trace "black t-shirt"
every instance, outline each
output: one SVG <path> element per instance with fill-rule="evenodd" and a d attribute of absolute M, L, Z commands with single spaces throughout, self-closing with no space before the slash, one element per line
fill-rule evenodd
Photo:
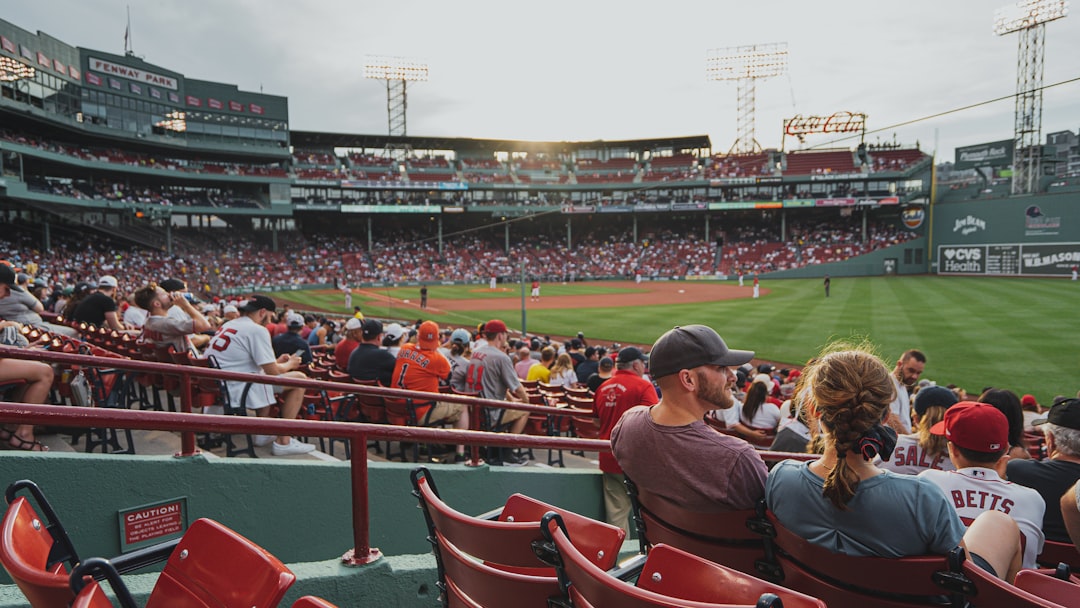
<path fill-rule="evenodd" d="M 591 391 L 595 394 L 601 384 L 602 384 L 612 376 L 610 375 L 607 377 L 602 377 L 597 373 L 593 373 L 587 378 L 586 383 L 590 391 Z"/>
<path fill-rule="evenodd" d="M 598 372 L 599 366 L 599 361 L 597 360 L 586 359 L 575 367 L 575 372 L 579 380 L 586 380 L 593 374 Z"/>
<path fill-rule="evenodd" d="M 105 315 L 109 312 L 113 312 L 117 310 L 117 304 L 111 297 L 97 290 L 80 302 L 73 313 L 72 318 L 76 321 L 90 323 L 102 327 L 105 323 Z"/>
<path fill-rule="evenodd" d="M 1058 460 L 1025 460 L 1010 460 L 1007 465 L 1007 478 L 1012 482 L 1035 489 L 1044 499 L 1046 506 L 1042 529 L 1047 540 L 1071 543 L 1060 509 L 1060 498 L 1080 477 L 1080 463 Z"/>
<path fill-rule="evenodd" d="M 272 339 L 272 347 L 276 356 L 287 354 L 291 355 L 299 350 L 303 351 L 301 355 L 301 362 L 304 366 L 310 364 L 312 360 L 312 355 L 309 344 L 298 333 L 290 332 L 283 334 L 279 334 Z"/>
<path fill-rule="evenodd" d="M 381 385 L 389 387 L 391 384 L 396 358 L 386 350 L 372 344 L 362 343 L 351 353 L 348 364 L 348 372 L 352 378 L 359 380 L 377 380 Z"/>
<path fill-rule="evenodd" d="M 586 360 L 585 356 L 579 352 L 569 352 L 568 350 L 567 355 L 568 353 L 574 362 L 575 373 L 576 373 L 577 367 L 581 364 Z"/>

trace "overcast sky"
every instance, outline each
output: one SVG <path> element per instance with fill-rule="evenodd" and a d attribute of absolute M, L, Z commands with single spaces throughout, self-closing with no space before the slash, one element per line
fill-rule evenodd
<path fill-rule="evenodd" d="M 1015 93 L 1018 35 L 999 37 L 992 33 L 994 9 L 1008 3 L 982 0 L 732 1 L 547 0 L 543 2 L 467 0 L 461 2 L 341 0 L 302 2 L 275 0 L 42 0 L 4 3 L 3 18 L 30 31 L 43 31 L 69 44 L 122 54 L 127 9 L 130 5 L 134 52 L 148 61 L 195 78 L 235 84 L 244 89 L 288 96 L 292 129 L 374 134 L 387 133 L 385 85 L 362 77 L 366 55 L 397 55 L 428 62 L 431 80 L 409 88 L 408 135 L 547 140 L 614 140 L 708 134 L 716 151 L 728 151 L 736 136 L 736 84 L 706 80 L 705 59 L 708 49 L 786 41 L 789 49 L 789 73 L 757 83 L 756 137 L 763 147 L 780 146 L 782 120 L 798 113 L 823 115 L 842 110 L 866 113 L 872 130 Z M 869 141 L 896 139 L 938 154 L 939 160 L 952 160 L 954 147 L 1012 138 L 1014 105 L 1009 100 L 867 136 Z M 1080 15 L 1047 25 L 1044 85 L 1080 77 Z M 1080 127 L 1080 81 L 1049 89 L 1044 96 L 1043 134 Z M 810 136 L 805 144 L 818 146 L 831 140 L 826 136 Z"/>

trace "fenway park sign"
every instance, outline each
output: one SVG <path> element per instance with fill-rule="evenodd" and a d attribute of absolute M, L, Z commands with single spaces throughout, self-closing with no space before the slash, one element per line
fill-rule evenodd
<path fill-rule="evenodd" d="M 845 133 L 861 132 L 865 130 L 866 114 L 843 111 L 826 116 L 809 116 L 797 115 L 793 118 L 784 120 L 784 135 L 797 136 L 812 134 Z"/>

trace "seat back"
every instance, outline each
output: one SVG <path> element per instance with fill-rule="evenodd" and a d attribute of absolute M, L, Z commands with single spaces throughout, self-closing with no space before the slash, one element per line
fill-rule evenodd
<path fill-rule="evenodd" d="M 975 592 L 970 598 L 972 604 L 979 606 L 999 606 L 1013 608 L 1060 608 L 1061 604 L 1041 597 L 1019 587 L 1009 584 L 986 571 L 970 560 L 965 560 L 962 565 L 962 573 L 974 584 Z M 1077 599 L 1080 594 L 1074 584 L 1072 605 L 1078 605 Z"/>
<path fill-rule="evenodd" d="M 1080 554 L 1072 543 L 1069 543 L 1045 540 L 1042 552 L 1037 556 L 1037 562 L 1047 567 L 1054 568 L 1060 563 L 1068 564 L 1073 572 L 1080 573 Z"/>
<path fill-rule="evenodd" d="M 372 423 L 382 423 L 387 422 L 387 414 L 384 399 L 381 395 L 376 395 L 356 393 L 356 402 L 365 421 Z M 378 386 L 377 381 L 373 380 L 368 381 L 352 379 L 354 383 L 364 386 Z"/>
<path fill-rule="evenodd" d="M 535 555 L 531 546 L 533 542 L 543 540 L 538 524 L 544 514 L 551 511 L 558 512 L 563 518 L 582 550 L 597 567 L 607 571 L 615 565 L 625 534 L 620 528 L 576 514 L 519 494 L 510 497 L 496 520 L 482 519 L 464 514 L 447 505 L 441 498 L 429 471 L 423 466 L 413 470 L 411 477 L 415 495 L 419 500 L 429 527 L 429 540 L 435 538 L 436 530 L 463 552 L 498 568 L 533 574 L 553 575 L 555 571 L 541 563 Z"/>
<path fill-rule="evenodd" d="M 65 607 L 74 597 L 68 583 L 68 575 L 64 552 L 54 540 L 48 526 L 39 516 L 27 498 L 20 496 L 9 501 L 0 532 L 0 562 L 27 599 L 33 608 Z"/>
<path fill-rule="evenodd" d="M 1014 581 L 1015 587 L 1026 592 L 1068 608 L 1080 608 L 1080 586 L 1074 582 L 1053 577 L 1035 570 L 1021 570 L 1017 575 Z"/>
<path fill-rule="evenodd" d="M 459 606 L 468 607 L 481 606 L 485 608 L 547 608 L 549 598 L 561 595 L 558 581 L 553 575 L 535 575 L 505 570 L 474 560 L 451 542 L 437 529 L 434 533 L 443 573 L 442 580 L 448 605 L 452 608 Z M 538 522 L 533 522 L 531 526 L 538 529 Z"/>
<path fill-rule="evenodd" d="M 836 553 L 803 539 L 781 525 L 770 511 L 766 516 L 772 538 L 765 545 L 774 549 L 775 564 L 780 568 L 777 572 L 759 571 L 784 586 L 823 600 L 832 608 L 875 606 L 894 608 L 924 606 L 930 603 L 940 603 L 940 596 L 947 592 L 936 582 L 941 573 L 948 572 L 948 559 L 944 556 L 916 556 L 900 558 L 859 557 Z"/>
<path fill-rule="evenodd" d="M 635 587 L 596 567 L 573 545 L 572 538 L 555 513 L 544 517 L 541 527 L 554 552 L 560 583 L 575 605 L 602 606 L 618 606 L 622 608 L 678 607 L 695 608 L 745 606 L 805 606 L 824 607 L 825 603 L 708 561 L 672 547 L 657 545 L 647 559 Z"/>
<path fill-rule="evenodd" d="M 756 574 L 755 562 L 765 556 L 763 538 L 748 528 L 747 521 L 755 515 L 754 510 L 743 510 L 726 512 L 697 512 L 684 509 L 663 498 L 638 487 L 627 479 L 639 535 L 644 551 L 649 550 L 650 546 L 663 543 L 748 574 Z"/>
<path fill-rule="evenodd" d="M 184 535 L 171 555 L 152 592 L 145 608 L 242 608 L 275 607 L 295 580 L 293 573 L 276 558 L 254 543 L 219 523 L 205 518 L 196 520 Z"/>

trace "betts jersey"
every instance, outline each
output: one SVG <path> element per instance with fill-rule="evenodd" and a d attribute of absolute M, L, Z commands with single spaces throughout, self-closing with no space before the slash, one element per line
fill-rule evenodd
<path fill-rule="evenodd" d="M 1036 568 L 1036 555 L 1042 551 L 1044 540 L 1042 525 L 1046 502 L 1037 491 L 1002 479 L 994 469 L 979 467 L 969 467 L 949 472 L 929 470 L 919 474 L 940 487 L 953 505 L 964 524 L 969 525 L 983 511 L 997 510 L 1010 515 L 1019 526 L 1024 547 L 1022 568 Z"/>

